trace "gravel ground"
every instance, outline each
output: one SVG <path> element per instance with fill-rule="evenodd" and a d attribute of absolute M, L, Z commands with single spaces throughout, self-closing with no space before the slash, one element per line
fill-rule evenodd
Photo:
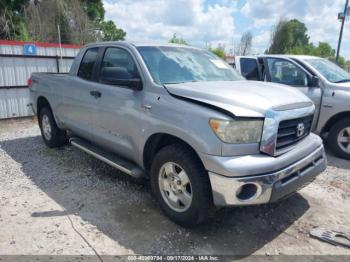
<path fill-rule="evenodd" d="M 70 146 L 59 149 L 49 149 L 43 144 L 36 121 L 28 120 L 0 121 L 0 254 L 5 255 L 23 254 L 40 255 L 51 255 L 62 254 L 69 255 L 90 254 L 111 255 L 134 254 L 213 254 L 246 255 L 257 254 L 270 255 L 283 254 L 314 255 L 331 254 L 350 255 L 350 249 L 330 245 L 309 237 L 309 229 L 319 226 L 329 229 L 350 232 L 350 162 L 340 159 L 328 154 L 329 166 L 313 183 L 286 200 L 275 204 L 240 208 L 221 209 L 211 221 L 195 229 L 190 230 L 179 227 L 163 216 L 151 195 L 148 185 L 137 185 L 126 176 L 101 162 Z"/>

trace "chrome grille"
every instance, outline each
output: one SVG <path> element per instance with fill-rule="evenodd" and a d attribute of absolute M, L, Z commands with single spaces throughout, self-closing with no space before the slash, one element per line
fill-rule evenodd
<path fill-rule="evenodd" d="M 276 151 L 282 151 L 295 144 L 299 141 L 306 137 L 310 132 L 313 118 L 313 114 L 305 117 L 281 121 L 279 125 L 276 144 Z"/>

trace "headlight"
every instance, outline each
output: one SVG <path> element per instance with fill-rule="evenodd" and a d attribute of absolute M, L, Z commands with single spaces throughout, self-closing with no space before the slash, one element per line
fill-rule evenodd
<path fill-rule="evenodd" d="M 248 119 L 240 120 L 241 119 L 233 120 L 226 120 L 210 119 L 209 124 L 212 129 L 219 139 L 226 143 L 255 143 L 260 142 L 261 138 L 263 124 L 263 120 L 255 120 L 257 119 L 252 120 Z"/>

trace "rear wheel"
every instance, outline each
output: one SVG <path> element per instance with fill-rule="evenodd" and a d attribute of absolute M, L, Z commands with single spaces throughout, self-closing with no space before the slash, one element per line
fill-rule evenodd
<path fill-rule="evenodd" d="M 42 137 L 46 145 L 51 148 L 58 147 L 65 145 L 68 141 L 66 131 L 59 128 L 56 123 L 50 108 L 45 107 L 40 110 L 38 118 L 40 130 L 41 130 Z"/>
<path fill-rule="evenodd" d="M 191 227 L 201 223 L 207 219 L 213 209 L 211 190 L 208 175 L 197 157 L 190 148 L 179 144 L 164 147 L 158 152 L 153 161 L 151 171 L 151 180 L 152 190 L 161 207 L 162 211 L 172 220 L 176 223 L 187 227 Z"/>
<path fill-rule="evenodd" d="M 332 128 L 330 130 L 327 140 L 327 144 L 332 151 L 332 152 L 338 156 L 346 159 L 350 159 L 350 118 L 345 118 L 347 119 L 340 120 L 334 124 Z"/>

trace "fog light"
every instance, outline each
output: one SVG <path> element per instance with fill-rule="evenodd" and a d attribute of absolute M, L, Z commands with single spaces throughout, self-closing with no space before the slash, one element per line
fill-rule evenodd
<path fill-rule="evenodd" d="M 258 188 L 257 187 L 255 184 L 251 184 L 251 183 L 249 184 L 245 184 L 240 187 L 237 191 L 236 193 L 236 197 L 240 200 L 244 201 L 249 200 L 255 197 L 257 193 Z"/>

